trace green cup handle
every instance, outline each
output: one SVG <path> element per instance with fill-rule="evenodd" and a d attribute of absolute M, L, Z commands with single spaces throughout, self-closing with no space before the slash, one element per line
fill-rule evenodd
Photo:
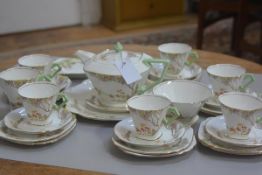
<path fill-rule="evenodd" d="M 51 78 L 46 75 L 42 74 L 40 74 L 36 77 L 36 81 L 46 81 L 50 82 L 51 80 Z"/>
<path fill-rule="evenodd" d="M 68 99 L 63 93 L 59 93 L 57 97 L 56 104 L 54 106 L 55 109 L 57 110 L 65 106 L 68 101 Z"/>
<path fill-rule="evenodd" d="M 173 124 L 175 120 L 181 116 L 180 112 L 179 111 L 176 107 L 170 107 L 167 112 L 167 114 L 163 121 L 163 123 L 167 128 Z"/>
<path fill-rule="evenodd" d="M 56 63 L 52 64 L 51 68 L 51 72 L 46 76 L 49 76 L 51 78 L 55 77 L 57 73 L 59 73 L 61 70 L 62 69 L 60 65 Z"/>
<path fill-rule="evenodd" d="M 55 77 L 56 74 L 61 71 L 62 68 L 61 67 L 59 64 L 53 63 L 55 64 L 52 64 L 51 68 L 50 72 L 51 71 L 50 73 L 45 75 L 44 73 L 43 75 L 43 73 L 37 76 L 36 80 L 39 81 L 49 81 L 49 82 L 51 81 L 53 77 Z"/>
<path fill-rule="evenodd" d="M 250 118 L 252 123 L 254 124 L 256 128 L 261 129 L 262 129 L 262 110 L 257 110 L 254 114 L 252 118 Z"/>
<path fill-rule="evenodd" d="M 148 85 L 143 85 L 139 87 L 138 86 L 137 93 L 138 94 L 142 94 L 161 82 L 162 82 L 164 76 L 166 72 L 167 68 L 169 64 L 169 60 L 159 59 L 145 59 L 144 58 L 143 63 L 146 65 L 150 67 L 151 65 L 152 67 L 152 63 L 160 63 L 164 65 L 164 69 L 162 70 L 160 78 L 156 79 L 152 84 Z"/>
<path fill-rule="evenodd" d="M 191 51 L 189 54 L 189 55 L 191 59 L 192 60 L 188 60 L 185 64 L 187 66 L 192 66 L 192 64 L 196 62 L 199 58 L 199 56 L 197 52 L 195 51 Z"/>
<path fill-rule="evenodd" d="M 239 89 L 241 92 L 245 92 L 248 86 L 254 82 L 255 80 L 254 76 L 250 74 L 245 74 L 243 78 L 242 84 L 243 83 L 239 88 Z"/>
<path fill-rule="evenodd" d="M 261 117 L 257 117 L 256 119 L 256 123 L 261 124 L 262 124 L 262 115 Z"/>

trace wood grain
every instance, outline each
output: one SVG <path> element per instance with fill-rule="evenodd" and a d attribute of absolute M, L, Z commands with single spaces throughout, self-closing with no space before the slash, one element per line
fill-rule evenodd
<path fill-rule="evenodd" d="M 0 159 L 0 175 L 105 175 L 105 173 L 101 173 L 97 172 L 80 170 L 76 169 L 67 168 L 54 166 L 43 165 L 31 163 L 22 162 L 18 161 L 8 160 L 4 159 Z"/>
<path fill-rule="evenodd" d="M 85 50 L 92 51 L 97 53 L 102 51 L 108 48 L 112 48 L 112 45 L 82 45 L 84 46 L 78 45 L 80 46 L 70 46 L 66 47 L 66 46 L 59 48 L 43 49 L 30 52 L 19 52 L 1 59 L 0 69 L 2 70 L 14 65 L 17 63 L 17 59 L 22 56 L 26 54 L 39 53 L 43 53 L 58 56 L 62 56 L 73 57 L 74 52 L 80 49 Z M 198 63 L 202 68 L 205 68 L 210 65 L 215 64 L 224 63 L 237 64 L 247 69 L 248 72 L 253 73 L 262 73 L 262 65 L 252 62 L 239 58 L 236 57 L 223 54 L 205 51 L 199 50 L 196 51 L 198 52 L 200 57 Z M 138 52 L 143 52 L 148 54 L 154 57 L 159 57 L 159 53 L 157 49 L 157 46 L 151 45 L 139 45 L 131 44 L 129 45 L 125 45 L 125 49 Z"/>

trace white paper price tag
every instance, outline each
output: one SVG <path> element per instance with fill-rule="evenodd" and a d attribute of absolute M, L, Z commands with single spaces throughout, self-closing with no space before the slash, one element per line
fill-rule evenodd
<path fill-rule="evenodd" d="M 129 84 L 130 84 L 141 79 L 142 78 L 138 71 L 133 64 L 130 59 L 126 58 L 122 59 L 124 60 L 119 59 L 121 60 L 116 60 L 115 63 L 114 63 L 120 72 L 122 76 L 128 85 Z"/>

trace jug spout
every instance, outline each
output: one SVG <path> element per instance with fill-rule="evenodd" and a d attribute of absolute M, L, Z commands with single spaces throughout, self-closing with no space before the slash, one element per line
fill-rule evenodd
<path fill-rule="evenodd" d="M 83 64 L 84 64 L 88 61 L 93 57 L 95 56 L 95 54 L 91 52 L 87 51 L 79 50 L 75 52 L 75 55 L 80 58 Z"/>

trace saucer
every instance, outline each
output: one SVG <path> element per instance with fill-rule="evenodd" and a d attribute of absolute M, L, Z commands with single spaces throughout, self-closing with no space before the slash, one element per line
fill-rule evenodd
<path fill-rule="evenodd" d="M 76 119 L 74 116 L 72 121 L 70 122 L 64 127 L 58 130 L 51 133 L 32 134 L 19 133 L 9 129 L 5 126 L 3 121 L 0 121 L 0 137 L 11 142 L 12 142 L 25 145 L 38 145 L 43 144 L 52 143 L 58 140 L 58 138 L 61 138 L 68 134 L 72 131 L 76 124 Z"/>
<path fill-rule="evenodd" d="M 23 107 L 14 110 L 8 113 L 3 120 L 5 125 L 6 126 L 10 129 L 17 132 L 31 134 L 40 134 L 49 132 L 53 132 L 62 128 L 65 126 L 72 120 L 73 116 L 70 112 L 64 109 L 63 108 L 60 112 L 54 111 L 52 112 L 50 118 L 49 116 L 51 122 L 49 124 L 41 126 L 39 125 L 31 125 L 26 116 L 27 115 L 25 110 Z"/>
<path fill-rule="evenodd" d="M 59 136 L 53 139 L 45 141 L 33 142 L 25 144 L 23 145 L 28 145 L 32 146 L 37 145 L 44 145 L 54 143 L 62 139 L 66 136 L 70 134 L 74 129 L 76 126 L 76 121 L 72 126 L 72 127 L 67 130 L 65 131 L 67 132 L 65 132 Z"/>
<path fill-rule="evenodd" d="M 202 69 L 200 66 L 194 63 L 192 66 L 185 66 L 183 70 L 177 75 L 174 75 L 166 73 L 165 77 L 164 75 L 164 80 L 184 79 L 191 80 L 192 80 L 196 78 L 200 75 L 201 75 Z M 149 77 L 153 79 L 157 79 L 160 78 L 162 70 L 163 70 L 163 66 L 162 64 L 154 63 L 156 64 L 152 64 L 152 68 Z"/>
<path fill-rule="evenodd" d="M 69 77 L 61 75 L 57 75 L 56 77 L 55 75 L 55 79 L 54 77 L 51 82 L 55 84 L 59 87 L 60 91 L 62 91 L 70 87 L 71 83 L 72 83 Z"/>
<path fill-rule="evenodd" d="M 219 103 L 216 98 L 216 97 L 213 96 L 207 100 L 205 104 L 205 105 L 211 107 L 209 108 L 214 108 L 220 110 L 221 110 L 220 104 Z"/>
<path fill-rule="evenodd" d="M 215 142 L 205 130 L 205 127 L 206 123 L 209 119 L 204 120 L 206 121 L 201 122 L 198 132 L 198 139 L 201 144 L 215 151 L 221 152 L 229 154 L 240 155 L 262 155 L 262 147 L 240 147 L 235 146 L 231 145 L 227 145 L 223 143 Z"/>
<path fill-rule="evenodd" d="M 122 141 L 129 144 L 139 146 L 148 147 L 152 147 L 171 146 L 177 144 L 180 140 L 180 138 L 184 135 L 185 131 L 185 127 L 180 123 L 178 122 L 173 126 L 172 124 L 173 129 L 178 130 L 175 132 L 171 129 L 167 129 L 166 127 L 162 126 L 159 133 L 163 134 L 158 138 L 154 140 L 148 140 L 142 139 L 137 137 L 137 135 L 133 122 L 132 118 L 127 118 L 117 123 L 114 128 L 114 133 L 118 139 L 119 138 Z"/>
<path fill-rule="evenodd" d="M 165 155 L 168 156 L 168 155 L 177 153 L 178 154 L 180 153 L 187 148 L 188 148 L 194 139 L 193 129 L 191 128 L 187 128 L 184 135 L 181 137 L 181 141 L 176 144 L 172 146 L 166 146 L 166 145 L 159 147 L 146 147 L 130 145 L 131 144 L 126 143 L 115 137 L 112 138 L 113 144 L 122 150 L 134 153 L 139 154 L 154 156 L 161 156 Z M 194 147 L 196 143 L 194 141 L 192 146 Z"/>
<path fill-rule="evenodd" d="M 123 104 L 123 106 L 105 106 L 100 103 L 97 97 L 97 91 L 96 93 L 95 89 L 92 89 L 90 93 L 90 94 L 92 93 L 91 97 L 86 99 L 86 104 L 92 108 L 94 108 L 96 110 L 106 112 L 124 113 L 127 113 L 128 111 L 128 109 L 126 105 L 127 104 Z"/>
<path fill-rule="evenodd" d="M 206 123 L 206 127 L 205 128 L 207 133 L 212 137 L 220 142 L 221 142 L 237 146 L 246 147 L 253 147 L 262 146 L 262 130 L 258 129 L 257 129 L 254 127 L 252 128 L 250 133 L 248 139 L 234 139 L 230 138 L 227 134 L 226 124 L 224 118 L 224 116 L 219 116 L 212 118 Z"/>
<path fill-rule="evenodd" d="M 191 143 L 185 148 L 179 151 L 175 152 L 159 154 L 154 154 L 142 153 L 138 153 L 135 149 L 135 153 L 134 151 L 129 151 L 132 150 L 129 146 L 124 143 L 113 137 L 112 140 L 113 144 L 122 151 L 127 154 L 128 154 L 140 157 L 155 158 L 160 158 L 176 156 L 184 154 L 190 151 L 195 147 L 197 142 L 196 141 L 195 137 L 193 137 L 193 139 Z"/>
<path fill-rule="evenodd" d="M 131 116 L 129 113 L 121 113 L 102 111 L 97 110 L 91 107 L 86 104 L 86 100 L 92 98 L 94 92 L 92 84 L 90 80 L 84 80 L 83 82 L 66 90 L 65 92 L 68 98 L 67 107 L 67 109 L 71 112 L 79 115 L 85 118 L 102 121 L 118 121 Z"/>
<path fill-rule="evenodd" d="M 221 109 L 212 108 L 212 107 L 205 105 L 203 105 L 200 110 L 201 112 L 214 116 L 221 115 L 222 113 Z"/>
<path fill-rule="evenodd" d="M 61 69 L 60 74 L 67 76 L 71 78 L 86 78 L 86 75 L 83 69 L 83 65 L 84 66 L 81 60 L 77 58 L 59 58 L 55 61 L 54 62 L 58 64 L 62 67 L 62 71 Z"/>
<path fill-rule="evenodd" d="M 180 117 L 176 119 L 176 120 L 180 122 L 186 127 L 190 127 L 196 123 L 198 121 L 199 117 L 200 116 L 196 115 L 193 117 L 188 118 Z"/>

